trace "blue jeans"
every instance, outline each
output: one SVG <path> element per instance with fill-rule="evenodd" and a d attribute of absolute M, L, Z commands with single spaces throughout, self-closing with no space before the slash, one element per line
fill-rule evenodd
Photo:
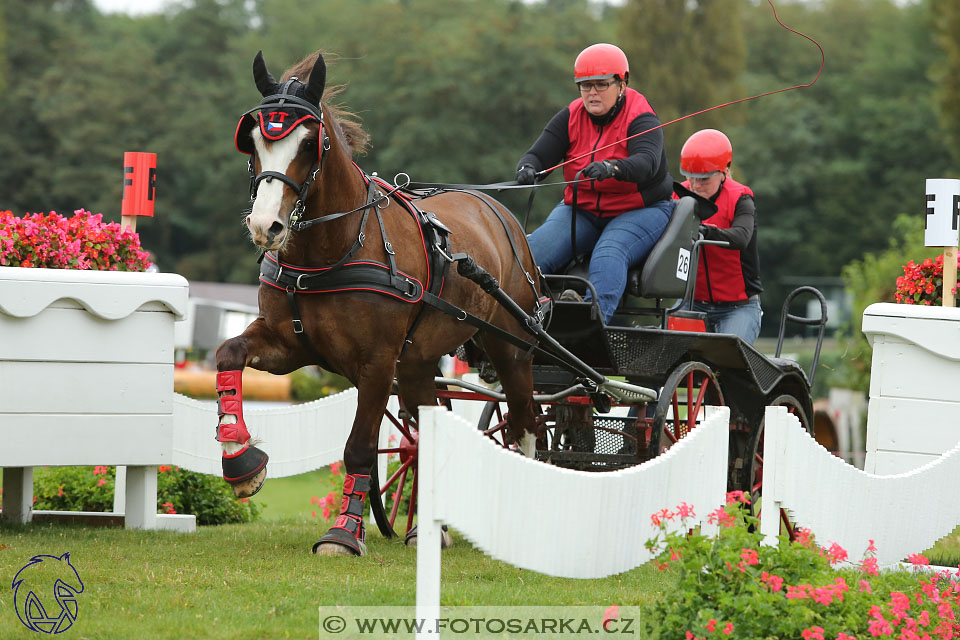
<path fill-rule="evenodd" d="M 759 335 L 762 313 L 759 296 L 755 295 L 749 298 L 746 303 L 738 306 L 729 304 L 694 301 L 693 310 L 707 313 L 707 331 L 712 332 L 738 335 L 745 343 L 753 344 Z"/>
<path fill-rule="evenodd" d="M 605 323 L 609 321 L 617 307 L 626 287 L 627 272 L 629 268 L 642 264 L 665 229 L 674 208 L 674 200 L 663 200 L 645 208 L 628 211 L 615 217 L 601 218 L 578 208 L 576 219 L 576 255 L 590 253 L 589 280 L 597 291 L 599 307 Z M 529 244 L 536 262 L 545 274 L 559 273 L 574 259 L 570 238 L 572 207 L 561 202 L 552 211 L 545 222 L 528 237 Z"/>

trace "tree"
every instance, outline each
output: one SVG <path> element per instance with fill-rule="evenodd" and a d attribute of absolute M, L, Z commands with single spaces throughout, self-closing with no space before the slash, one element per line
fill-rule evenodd
<path fill-rule="evenodd" d="M 943 60 L 936 65 L 934 76 L 937 83 L 937 105 L 941 126 L 948 137 L 950 150 L 956 163 L 960 166 L 960 40 L 957 35 L 960 31 L 960 5 L 952 0 L 930 0 L 932 28 L 936 34 L 936 40 L 944 55 Z"/>
<path fill-rule="evenodd" d="M 617 18 L 617 36 L 631 64 L 631 86 L 647 96 L 663 123 L 745 96 L 741 80 L 746 61 L 746 51 L 741 24 L 741 0 L 629 0 Z M 705 128 L 725 129 L 730 123 L 740 122 L 744 110 L 737 106 L 709 112 L 665 127 L 664 132 L 671 172 L 679 177 L 679 153 L 683 143 L 693 132 Z"/>

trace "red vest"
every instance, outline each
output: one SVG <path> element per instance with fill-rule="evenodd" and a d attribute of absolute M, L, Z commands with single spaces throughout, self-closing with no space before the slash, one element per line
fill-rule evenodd
<path fill-rule="evenodd" d="M 568 134 L 570 143 L 565 159 L 576 157 L 617 141 L 615 145 L 579 159 L 564 166 L 564 181 L 575 180 L 575 174 L 593 161 L 625 158 L 629 156 L 626 140 L 629 125 L 638 116 L 644 113 L 655 113 L 643 95 L 628 87 L 625 92 L 625 104 L 611 123 L 599 128 L 592 121 L 581 99 L 574 100 L 569 106 Z M 601 217 L 613 217 L 628 211 L 646 206 L 637 184 L 611 178 L 601 181 L 582 182 L 578 186 L 578 207 Z M 564 192 L 564 204 L 572 205 L 573 185 L 567 185 Z"/>
<path fill-rule="evenodd" d="M 705 246 L 701 248 L 694 299 L 699 301 L 714 302 L 727 302 L 745 300 L 749 297 L 746 292 L 741 257 L 741 251 L 713 246 Z M 742 195 L 754 195 L 749 187 L 727 177 L 715 202 L 718 207 L 718 212 L 703 222 L 718 228 L 731 228 L 736 205 Z M 689 181 L 684 181 L 683 185 L 689 188 Z M 709 280 L 706 276 L 709 268 Z"/>

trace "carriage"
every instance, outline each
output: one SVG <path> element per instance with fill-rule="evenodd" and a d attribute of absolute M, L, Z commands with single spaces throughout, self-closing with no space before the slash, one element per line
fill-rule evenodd
<path fill-rule="evenodd" d="M 679 200 L 667 228 L 644 264 L 629 271 L 627 290 L 610 326 L 603 322 L 583 261 L 573 263 L 567 274 L 543 276 L 551 294 L 551 310 L 545 326 L 560 348 L 554 351 L 555 361 L 534 365 L 535 399 L 539 406 L 536 458 L 550 464 L 585 471 L 610 471 L 639 464 L 662 453 L 708 417 L 712 407 L 728 406 L 731 416 L 727 490 L 749 491 L 759 498 L 763 479 L 763 418 L 765 406 L 784 406 L 813 434 L 811 387 L 826 327 L 826 303 L 821 293 L 813 287 L 799 287 L 789 294 L 783 304 L 776 356 L 770 358 L 734 335 L 705 332 L 705 314 L 690 310 L 700 248 L 706 244 L 725 245 L 698 237 L 697 203 L 690 196 Z M 392 439 L 377 451 L 382 459 L 376 471 L 380 492 L 370 500 L 373 514 L 383 536 L 408 535 L 415 523 L 417 435 L 415 423 L 389 411 L 385 415 L 395 428 Z M 496 386 L 497 373 L 481 351 L 468 342 L 456 351 L 457 358 L 467 361 L 490 386 L 437 376 L 437 395 L 449 405 L 452 400 L 484 402 L 477 427 L 501 446 L 509 447 L 503 435 L 508 420 L 503 395 Z M 809 375 L 795 361 L 780 357 L 788 322 L 816 327 L 817 344 Z M 572 357 L 605 377 L 618 377 L 653 392 L 649 395 L 614 399 L 584 383 L 583 370 L 569 362 Z M 804 295 L 819 300 L 820 315 L 810 318 L 789 314 L 792 301 Z M 572 288 L 588 301 L 564 300 L 555 294 Z M 784 526 L 793 531 L 784 513 Z"/>
<path fill-rule="evenodd" d="M 764 356 L 735 336 L 705 333 L 703 319 L 689 309 L 699 247 L 710 242 L 699 238 L 696 200 L 681 197 L 663 235 L 643 266 L 632 274 L 619 322 L 607 327 L 592 302 L 568 302 L 551 293 L 573 285 L 586 294 L 590 282 L 574 274 L 541 278 L 519 224 L 506 208 L 486 193 L 455 184 L 423 192 L 396 178 L 393 184 L 363 170 L 351 160 L 366 136 L 347 114 L 323 101 L 327 68 L 319 51 L 289 70 L 277 83 L 258 53 L 252 71 L 263 101 L 241 117 L 235 136 L 236 149 L 249 155 L 251 207 L 243 220 L 254 244 L 262 248 L 258 318 L 240 334 L 217 348 L 218 440 L 222 447 L 223 474 L 239 498 L 254 495 L 265 481 L 268 457 L 247 428 L 242 413 L 242 370 L 247 366 L 279 374 L 314 364 L 345 375 L 358 388 L 358 407 L 343 456 L 346 470 L 340 516 L 313 548 L 315 554 L 364 554 L 364 509 L 368 500 L 382 534 L 412 539 L 415 526 L 418 407 L 469 398 L 486 403 L 477 427 L 502 444 L 548 463 L 581 470 L 604 471 L 642 463 L 670 447 L 706 417 L 712 406 L 731 407 L 730 486 L 758 491 L 762 481 L 763 406 L 785 404 L 812 431 L 809 378 L 795 362 Z M 498 388 L 435 377 L 438 359 L 456 350 Z M 825 304 L 818 291 L 802 289 L 820 298 L 822 316 L 812 319 L 790 316 L 785 303 L 780 345 L 786 319 L 820 327 L 817 354 L 825 323 Z M 397 431 L 397 441 L 377 444 L 385 414 Z M 401 411 L 387 411 L 391 391 L 399 398 Z"/>

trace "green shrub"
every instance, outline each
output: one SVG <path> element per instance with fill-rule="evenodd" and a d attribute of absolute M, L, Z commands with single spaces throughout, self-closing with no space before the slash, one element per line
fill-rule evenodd
<path fill-rule="evenodd" d="M 157 508 L 160 513 L 178 513 L 195 515 L 200 525 L 248 522 L 255 520 L 259 514 L 258 506 L 247 499 L 237 499 L 228 484 L 220 477 L 202 474 L 162 464 L 158 474 Z M 46 510 L 109 512 L 113 510 L 115 479 L 115 468 L 104 466 L 87 467 L 69 466 L 37 468 L 34 479 L 35 499 L 34 509 Z"/>
<path fill-rule="evenodd" d="M 240 499 L 236 498 L 231 488 L 221 477 L 198 473 L 175 467 L 161 466 L 158 475 L 158 509 L 163 512 L 191 514 L 196 515 L 198 524 L 205 525 L 251 522 L 259 517 L 259 507 L 247 498 Z"/>
<path fill-rule="evenodd" d="M 674 513 L 666 509 L 653 516 L 661 531 L 646 546 L 658 555 L 655 561 L 660 568 L 678 573 L 677 588 L 653 605 L 646 616 L 648 628 L 666 639 L 744 638 L 806 640 L 848 640 L 883 635 L 905 638 L 956 637 L 959 589 L 948 577 L 899 571 L 878 571 L 874 546 L 860 565 L 837 569 L 847 558 L 847 552 L 834 543 L 828 549 L 818 547 L 809 531 L 801 529 L 795 543 L 782 535 L 777 546 L 760 546 L 759 522 L 742 507 L 750 498 L 741 492 L 728 493 L 728 504 L 709 515 L 708 521 L 718 524 L 719 532 L 714 539 L 695 533 L 686 535 L 694 516 L 685 503 Z M 927 563 L 921 555 L 909 558 L 918 565 Z M 920 631 L 914 636 L 906 631 L 911 627 Z M 678 524 L 668 530 L 670 521 Z"/>
<path fill-rule="evenodd" d="M 853 296 L 850 324 L 842 329 L 840 343 L 844 356 L 839 369 L 831 378 L 832 385 L 868 392 L 869 380 L 872 350 L 861 330 L 863 313 L 868 305 L 878 302 L 894 302 L 898 278 L 904 275 L 904 265 L 910 260 L 922 262 L 923 258 L 934 258 L 942 249 L 924 247 L 924 216 L 913 214 L 900 214 L 894 221 L 890 244 L 886 250 L 877 254 L 869 253 L 845 266 L 842 272 L 847 288 Z"/>

